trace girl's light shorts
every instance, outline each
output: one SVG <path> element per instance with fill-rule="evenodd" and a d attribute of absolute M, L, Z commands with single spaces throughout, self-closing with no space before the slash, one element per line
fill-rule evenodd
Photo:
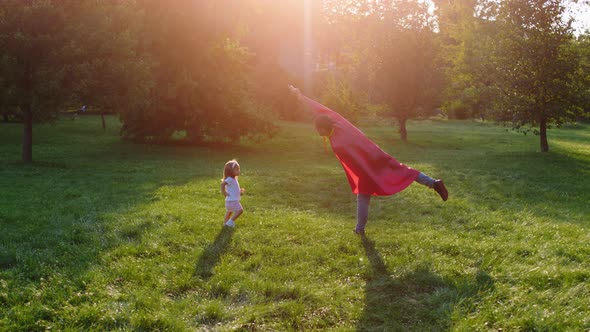
<path fill-rule="evenodd" d="M 233 213 L 236 213 L 243 210 L 243 208 L 240 202 L 240 201 L 235 200 L 233 201 L 227 201 L 225 202 L 226 210 Z"/>

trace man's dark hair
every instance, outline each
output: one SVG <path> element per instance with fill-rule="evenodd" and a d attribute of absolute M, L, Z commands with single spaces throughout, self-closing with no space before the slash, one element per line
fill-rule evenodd
<path fill-rule="evenodd" d="M 325 115 L 320 115 L 316 117 L 314 121 L 315 127 L 318 132 L 323 129 L 325 131 L 332 131 L 334 122 L 329 116 Z"/>

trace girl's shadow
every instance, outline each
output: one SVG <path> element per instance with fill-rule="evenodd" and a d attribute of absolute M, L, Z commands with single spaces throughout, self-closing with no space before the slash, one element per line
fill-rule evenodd
<path fill-rule="evenodd" d="M 214 242 L 209 245 L 203 252 L 196 265 L 194 276 L 200 277 L 203 279 L 208 279 L 213 276 L 213 270 L 215 266 L 219 261 L 222 255 L 227 251 L 230 242 L 235 230 L 233 227 L 223 227 L 217 236 Z"/>
<path fill-rule="evenodd" d="M 448 331 L 451 327 L 450 315 L 455 304 L 465 298 L 475 296 L 479 288 L 486 287 L 493 287 L 491 279 L 487 274 L 479 274 L 475 283 L 468 284 L 447 280 L 432 272 L 429 267 L 420 267 L 398 278 L 392 277 L 379 253 L 375 248 L 374 242 L 363 235 L 362 243 L 371 266 L 366 278 L 365 307 L 357 327 L 357 331 Z"/>

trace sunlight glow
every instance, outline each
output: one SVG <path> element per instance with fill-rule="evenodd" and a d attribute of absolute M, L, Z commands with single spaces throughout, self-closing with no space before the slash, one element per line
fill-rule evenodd
<path fill-rule="evenodd" d="M 312 55 L 312 7 L 311 0 L 304 0 L 304 28 L 303 39 L 304 37 L 303 46 L 303 56 L 304 62 L 303 69 L 304 91 L 308 93 L 311 91 L 312 60 L 313 62 Z"/>

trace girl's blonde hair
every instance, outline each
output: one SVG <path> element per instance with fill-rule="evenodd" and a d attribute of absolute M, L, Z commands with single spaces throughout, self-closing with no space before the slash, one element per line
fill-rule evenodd
<path fill-rule="evenodd" d="M 235 170 L 240 167 L 239 166 L 238 162 L 234 159 L 233 159 L 225 163 L 224 170 L 224 176 L 222 180 L 222 181 L 228 177 L 236 178 L 235 177 Z"/>

